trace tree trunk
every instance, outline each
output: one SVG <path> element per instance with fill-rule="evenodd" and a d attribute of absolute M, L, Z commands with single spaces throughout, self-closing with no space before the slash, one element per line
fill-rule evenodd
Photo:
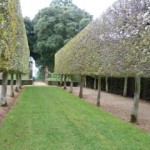
<path fill-rule="evenodd" d="M 14 73 L 11 73 L 11 79 L 10 83 L 11 87 L 11 95 L 9 96 L 14 97 L 15 96 L 14 93 L 14 89 L 13 84 L 14 86 Z"/>
<path fill-rule="evenodd" d="M 66 82 L 67 75 L 64 75 L 64 89 L 68 88 L 67 87 Z"/>
<path fill-rule="evenodd" d="M 96 76 L 94 79 L 94 90 L 96 90 Z"/>
<path fill-rule="evenodd" d="M 81 98 L 83 98 L 83 91 L 84 81 L 84 77 L 85 76 L 81 75 L 80 85 L 80 89 L 79 96 Z"/>
<path fill-rule="evenodd" d="M 8 75 L 8 73 L 7 72 L 3 72 L 2 77 L 2 83 L 1 92 L 0 105 L 3 107 L 7 106 L 7 98 L 6 100 L 7 89 Z"/>
<path fill-rule="evenodd" d="M 84 82 L 84 87 L 87 87 L 87 82 L 86 77 L 85 75 Z"/>
<path fill-rule="evenodd" d="M 16 73 L 16 86 L 15 91 L 18 92 L 19 92 L 19 73 Z"/>
<path fill-rule="evenodd" d="M 18 79 L 19 89 L 23 88 L 22 87 L 22 76 L 20 72 L 18 75 Z"/>
<path fill-rule="evenodd" d="M 97 102 L 97 106 L 100 107 L 100 102 L 101 90 L 101 78 L 102 77 L 98 76 L 98 89 Z"/>
<path fill-rule="evenodd" d="M 108 89 L 108 78 L 107 76 L 105 80 L 106 84 L 106 92 L 110 91 Z"/>
<path fill-rule="evenodd" d="M 46 65 L 45 70 L 45 83 L 47 83 L 48 75 L 48 71 L 49 73 L 48 68 Z"/>
<path fill-rule="evenodd" d="M 61 73 L 60 81 L 60 85 L 59 86 L 61 87 L 63 83 L 63 75 Z"/>
<path fill-rule="evenodd" d="M 124 82 L 124 87 L 123 96 L 127 96 L 127 87 L 128 79 L 129 78 L 125 77 Z"/>
<path fill-rule="evenodd" d="M 134 100 L 131 114 L 131 118 L 130 122 L 132 123 L 136 123 L 137 122 L 138 110 L 139 106 L 139 102 L 141 87 L 141 78 L 138 76 L 136 76 L 135 79 L 135 87 Z"/>
<path fill-rule="evenodd" d="M 73 83 L 72 74 L 70 77 L 71 81 L 70 82 L 70 93 L 73 93 Z"/>
<path fill-rule="evenodd" d="M 33 77 L 33 68 L 32 64 L 30 64 L 29 71 L 29 79 L 32 79 Z"/>

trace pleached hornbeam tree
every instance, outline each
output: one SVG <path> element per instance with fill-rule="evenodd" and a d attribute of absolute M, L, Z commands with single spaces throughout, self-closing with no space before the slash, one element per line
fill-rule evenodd
<path fill-rule="evenodd" d="M 14 73 L 9 74 L 11 75 L 10 85 L 11 87 L 11 92 L 10 96 L 13 97 L 15 96 L 14 91 Z"/>
<path fill-rule="evenodd" d="M 7 91 L 7 87 L 8 77 L 8 72 L 3 72 L 2 77 L 2 86 L 1 91 L 0 104 L 2 106 L 7 106 L 6 96 L 8 95 L 6 95 Z"/>
<path fill-rule="evenodd" d="M 84 82 L 84 77 L 85 76 L 81 75 L 80 80 L 80 86 L 79 97 L 82 98 L 83 98 L 83 94 Z"/>
<path fill-rule="evenodd" d="M 68 88 L 67 87 L 67 82 L 66 84 L 67 80 L 66 82 L 67 78 L 67 75 L 64 75 L 64 89 Z"/>
<path fill-rule="evenodd" d="M 73 93 L 73 78 L 71 74 L 70 77 L 70 93 Z"/>
<path fill-rule="evenodd" d="M 108 77 L 106 77 L 105 80 L 106 92 L 108 92 L 109 91 L 108 86 Z"/>
<path fill-rule="evenodd" d="M 126 76 L 124 79 L 124 85 L 123 96 L 127 96 L 127 87 L 128 83 L 127 85 L 128 81 L 128 78 Z"/>
<path fill-rule="evenodd" d="M 102 77 L 98 76 L 98 90 L 97 101 L 97 105 L 99 108 L 100 104 L 101 92 L 101 78 Z"/>
<path fill-rule="evenodd" d="M 138 118 L 137 119 L 138 114 L 139 102 L 140 97 L 141 85 L 141 78 L 138 76 L 136 76 L 135 79 L 135 85 L 134 100 L 132 109 L 130 122 L 132 123 L 136 123 Z"/>

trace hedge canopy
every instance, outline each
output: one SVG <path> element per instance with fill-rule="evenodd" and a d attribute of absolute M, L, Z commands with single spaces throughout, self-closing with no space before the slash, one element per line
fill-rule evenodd
<path fill-rule="evenodd" d="M 19 72 L 24 73 L 28 72 L 29 53 L 29 49 L 27 39 L 24 23 L 21 12 L 20 4 L 19 0 L 4 0 L 0 1 L 0 72 L 7 71 Z"/>
<path fill-rule="evenodd" d="M 150 76 L 150 13 L 150 0 L 120 0 L 116 2 L 110 7 L 105 11 L 101 17 L 91 23 L 75 37 L 66 45 L 60 50 L 59 50 L 55 56 L 55 72 L 62 74 L 70 74 L 93 75 L 109 76 L 118 77 L 130 77 L 138 75 L 144 77 Z"/>

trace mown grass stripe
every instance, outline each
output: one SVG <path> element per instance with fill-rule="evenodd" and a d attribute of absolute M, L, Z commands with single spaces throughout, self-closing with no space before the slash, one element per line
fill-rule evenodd
<path fill-rule="evenodd" d="M 125 122 L 118 118 L 113 116 L 106 112 L 67 92 L 62 89 L 55 87 L 28 87 L 23 91 L 18 100 L 16 104 L 6 117 L 0 129 L 0 150 L 50 150 L 48 149 L 57 150 L 111 150 L 150 150 L 150 135 L 143 131 L 130 124 Z"/>

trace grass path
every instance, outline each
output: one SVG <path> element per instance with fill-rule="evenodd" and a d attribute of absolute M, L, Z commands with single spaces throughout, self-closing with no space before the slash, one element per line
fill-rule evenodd
<path fill-rule="evenodd" d="M 19 99 L 16 104 L 8 115 L 4 120 L 0 128 L 0 150 L 150 150 L 150 135 L 147 133 L 138 129 L 132 125 L 112 116 L 105 112 L 88 103 L 83 100 L 76 97 L 59 88 L 55 87 L 27 87 L 22 93 Z"/>

